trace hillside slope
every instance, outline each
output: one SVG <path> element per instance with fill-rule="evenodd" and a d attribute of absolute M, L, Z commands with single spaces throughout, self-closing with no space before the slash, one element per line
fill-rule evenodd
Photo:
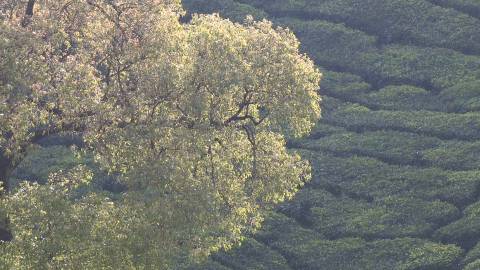
<path fill-rule="evenodd" d="M 467 270 L 480 269 L 480 9 L 480 2 L 471 0 L 189 0 L 184 5 L 191 12 L 207 13 L 216 12 L 235 21 L 241 21 L 247 13 L 258 19 L 268 18 L 278 25 L 289 27 L 300 39 L 304 51 L 314 59 L 324 75 L 320 92 L 323 97 L 323 117 L 310 137 L 289 143 L 312 162 L 315 178 L 292 201 L 284 204 L 267 220 L 262 231 L 246 241 L 244 245 L 231 252 L 215 254 L 210 262 L 198 269 L 294 269 L 357 270 L 396 269 Z"/>

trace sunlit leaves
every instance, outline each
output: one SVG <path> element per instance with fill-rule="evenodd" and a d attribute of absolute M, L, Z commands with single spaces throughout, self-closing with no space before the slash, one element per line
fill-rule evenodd
<path fill-rule="evenodd" d="M 14 154 L 27 145 L 32 136 L 59 130 L 81 131 L 86 142 L 103 168 L 118 175 L 128 189 L 113 200 L 103 193 L 75 192 L 78 188 L 87 185 L 93 176 L 83 168 L 52 174 L 47 185 L 23 185 L 5 199 L 15 239 L 6 245 L 9 264 L 16 267 L 70 268 L 78 263 L 85 269 L 112 268 L 168 269 L 173 263 L 178 268 L 222 248 L 228 249 L 240 241 L 245 233 L 255 231 L 261 224 L 265 210 L 290 197 L 310 178 L 310 166 L 296 154 L 286 150 L 285 137 L 297 137 L 308 134 L 320 115 L 318 88 L 321 75 L 308 57 L 299 53 L 299 42 L 288 29 L 275 28 L 267 21 L 255 22 L 250 18 L 242 25 L 222 19 L 217 15 L 195 15 L 189 24 L 181 24 L 178 19 L 182 12 L 177 1 L 120 1 L 87 0 L 81 1 L 37 1 L 34 15 L 28 22 L 18 16 L 25 3 L 3 7 L 4 24 L 13 38 L 0 42 L 0 49 L 8 50 L 41 67 L 31 70 L 31 64 L 6 57 L 0 65 L 25 68 L 2 76 L 0 108 L 10 124 L 2 125 L 2 147 L 7 147 Z M 26 42 L 18 48 L 8 45 L 17 39 L 15 30 L 26 37 Z M 26 247 L 30 242 L 42 248 Z M 12 94 L 19 98 L 12 101 Z"/>

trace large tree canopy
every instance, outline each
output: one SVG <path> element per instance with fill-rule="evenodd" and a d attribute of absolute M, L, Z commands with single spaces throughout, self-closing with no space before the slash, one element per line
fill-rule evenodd
<path fill-rule="evenodd" d="M 13 240 L 3 244 L 2 263 L 11 268 L 123 269 L 181 268 L 180 263 L 203 257 L 213 251 L 230 247 L 241 239 L 244 233 L 254 231 L 260 224 L 264 211 L 293 195 L 310 177 L 310 165 L 285 148 L 285 137 L 297 137 L 307 134 L 320 115 L 318 88 L 320 75 L 310 59 L 299 53 L 299 42 L 289 30 L 274 27 L 267 21 L 257 22 L 247 19 L 244 24 L 236 24 L 215 15 L 195 15 L 188 24 L 178 21 L 183 12 L 177 0 L 106 0 L 40 1 L 3 1 L 0 5 L 0 145 L 2 169 L 6 172 L 14 168 L 27 148 L 36 138 L 52 133 L 66 131 L 79 132 L 103 169 L 119 175 L 127 190 L 113 199 L 103 192 L 78 192 L 91 180 L 91 173 L 84 166 L 51 175 L 47 185 L 25 184 L 6 193 L 3 203 L 10 221 Z"/>

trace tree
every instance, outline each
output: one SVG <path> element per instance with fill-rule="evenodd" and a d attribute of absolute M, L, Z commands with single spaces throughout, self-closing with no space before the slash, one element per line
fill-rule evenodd
<path fill-rule="evenodd" d="M 299 53 L 299 42 L 289 30 L 274 27 L 268 21 L 256 22 L 248 18 L 244 24 L 236 24 L 215 15 L 195 15 L 189 23 L 181 24 L 178 18 L 183 14 L 178 1 L 158 0 L 113 1 L 101 0 L 61 1 L 36 1 L 31 15 L 25 12 L 29 3 L 14 1 L 1 4 L 0 70 L 0 145 L 6 167 L 13 169 L 31 142 L 47 134 L 64 131 L 80 132 L 101 167 L 120 175 L 120 180 L 128 187 L 127 191 L 114 198 L 101 191 L 84 192 L 92 173 L 83 167 L 52 175 L 47 185 L 25 184 L 5 196 L 3 203 L 9 217 L 13 240 L 4 245 L 3 263 L 12 268 L 144 268 L 178 269 L 221 248 L 229 248 L 241 240 L 244 233 L 256 231 L 265 212 L 277 203 L 292 197 L 310 176 L 309 164 L 285 148 L 285 138 L 306 135 L 320 115 L 318 88 L 320 73 L 306 56 Z"/>

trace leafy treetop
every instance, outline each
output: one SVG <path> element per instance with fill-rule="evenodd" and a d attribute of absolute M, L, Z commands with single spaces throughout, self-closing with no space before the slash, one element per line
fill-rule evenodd
<path fill-rule="evenodd" d="M 13 240 L 4 245 L 3 264 L 15 268 L 83 268 L 142 269 L 180 267 L 180 261 L 201 258 L 220 248 L 228 248 L 242 239 L 242 235 L 259 227 L 264 211 L 292 196 L 310 177 L 310 167 L 299 155 L 286 151 L 285 137 L 298 137 L 308 133 L 320 115 L 318 88 L 320 74 L 310 59 L 299 53 L 299 42 L 288 29 L 275 28 L 267 21 L 255 22 L 248 18 L 244 24 L 233 23 L 214 15 L 195 15 L 189 23 L 180 24 L 179 17 L 183 14 L 179 1 L 143 0 L 125 1 L 89 0 L 73 1 L 4 1 L 0 6 L 0 146 L 3 155 L 13 167 L 33 140 L 48 133 L 66 131 L 79 131 L 103 168 L 118 174 L 128 189 L 114 200 L 102 192 L 78 192 L 79 186 L 87 186 L 92 174 L 84 167 L 52 175 L 47 185 L 25 184 L 9 193 L 2 202 L 10 219 Z"/>

